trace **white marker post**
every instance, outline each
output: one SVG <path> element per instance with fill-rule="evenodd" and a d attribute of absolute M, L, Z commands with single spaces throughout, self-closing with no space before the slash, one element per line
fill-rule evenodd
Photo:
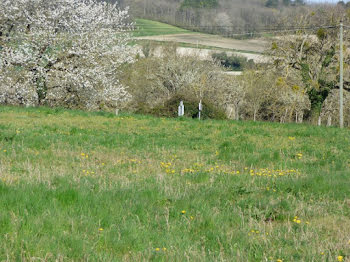
<path fill-rule="evenodd" d="M 201 100 L 200 99 L 199 108 L 199 112 L 198 117 L 200 121 L 201 118 L 202 104 Z"/>
<path fill-rule="evenodd" d="M 178 108 L 178 116 L 180 117 L 184 116 L 184 106 L 183 101 L 180 101 L 180 104 Z"/>

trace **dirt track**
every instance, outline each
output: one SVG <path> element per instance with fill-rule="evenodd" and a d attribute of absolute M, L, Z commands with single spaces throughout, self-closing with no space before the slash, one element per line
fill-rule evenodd
<path fill-rule="evenodd" d="M 202 45 L 236 50 L 252 52 L 263 52 L 267 44 L 267 42 L 263 40 L 256 39 L 252 40 L 239 40 L 228 38 L 221 37 L 221 36 L 205 34 L 197 33 L 191 34 L 177 34 L 171 35 L 151 36 L 139 37 L 135 39 L 162 41 L 185 43 Z"/>

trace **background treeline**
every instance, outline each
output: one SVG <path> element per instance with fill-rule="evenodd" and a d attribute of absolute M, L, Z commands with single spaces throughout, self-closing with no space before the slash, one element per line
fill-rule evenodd
<path fill-rule="evenodd" d="M 120 3 L 125 6 L 130 6 L 130 12 L 132 16 L 146 18 L 164 22 L 198 31 L 227 35 L 233 35 L 239 33 L 257 31 L 263 28 L 283 28 L 287 22 L 289 26 L 298 22 L 294 19 L 296 14 L 304 13 L 309 7 L 305 5 L 303 0 L 237 0 L 233 1 L 229 0 L 122 0 Z"/>

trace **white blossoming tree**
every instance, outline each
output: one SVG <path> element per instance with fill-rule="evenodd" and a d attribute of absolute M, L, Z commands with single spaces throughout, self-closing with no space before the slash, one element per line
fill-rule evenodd
<path fill-rule="evenodd" d="M 132 50 L 127 44 L 132 26 L 128 21 L 128 10 L 121 10 L 117 5 L 94 0 L 57 0 L 53 1 L 41 0 L 1 0 L 0 5 L 0 103 L 35 105 L 45 104 L 53 106 L 79 107 L 94 110 L 105 106 L 112 107 L 118 106 L 130 96 L 125 88 L 121 85 L 116 77 L 118 69 L 122 63 L 132 62 Z"/>

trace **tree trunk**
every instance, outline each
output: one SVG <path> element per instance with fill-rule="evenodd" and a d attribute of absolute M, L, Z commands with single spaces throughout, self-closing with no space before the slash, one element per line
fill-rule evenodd
<path fill-rule="evenodd" d="M 322 121 L 321 116 L 319 116 L 317 125 L 320 126 L 321 126 Z"/>
<path fill-rule="evenodd" d="M 299 121 L 297 122 L 302 123 L 303 123 L 303 113 L 302 111 L 299 117 Z"/>
<path fill-rule="evenodd" d="M 239 106 L 237 106 L 239 105 L 235 106 L 235 120 L 239 120 Z"/>
<path fill-rule="evenodd" d="M 258 110 L 254 109 L 254 114 L 253 119 L 254 117 L 254 123 L 256 121 L 256 117 L 257 111 Z"/>
<path fill-rule="evenodd" d="M 329 115 L 327 121 L 327 125 L 328 127 L 332 125 L 332 117 L 333 116 Z"/>

